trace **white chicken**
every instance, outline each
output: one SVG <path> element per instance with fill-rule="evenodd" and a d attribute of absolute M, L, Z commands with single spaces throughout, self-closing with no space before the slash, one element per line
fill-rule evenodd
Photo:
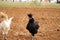
<path fill-rule="evenodd" d="M 5 38 L 5 37 L 8 33 L 8 32 L 10 29 L 10 27 L 13 17 L 12 17 L 8 19 L 8 18 L 7 14 L 5 14 L 1 12 L 1 16 L 2 15 L 5 17 L 1 23 L 0 24 L 0 29 L 2 30 L 3 38 Z"/>

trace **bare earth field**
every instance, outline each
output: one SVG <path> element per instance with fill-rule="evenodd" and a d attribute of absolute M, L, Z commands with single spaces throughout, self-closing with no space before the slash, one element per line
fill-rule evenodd
<path fill-rule="evenodd" d="M 6 40 L 31 40 L 30 33 L 29 33 L 27 29 L 26 31 L 26 24 L 28 23 L 28 19 L 27 15 L 28 13 L 32 13 L 34 16 L 35 20 L 38 20 L 39 22 L 40 27 L 37 34 L 34 36 L 34 40 L 60 40 L 60 8 L 0 8 L 0 13 L 1 11 L 7 13 L 9 17 L 12 17 L 13 15 L 14 18 L 11 25 L 11 29 L 8 34 L 6 38 Z M 0 31 L 0 40 L 3 40 L 2 35 L 1 29 Z"/>

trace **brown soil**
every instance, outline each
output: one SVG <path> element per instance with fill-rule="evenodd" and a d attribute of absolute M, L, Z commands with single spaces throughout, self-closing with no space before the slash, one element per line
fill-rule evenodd
<path fill-rule="evenodd" d="M 0 13 L 1 11 L 6 13 L 6 15 L 7 13 L 9 17 L 12 17 L 13 15 L 14 18 L 11 25 L 11 28 L 6 38 L 6 40 L 31 40 L 30 33 L 29 33 L 27 29 L 26 31 L 26 25 L 28 21 L 27 13 L 28 15 L 28 13 L 32 13 L 34 16 L 35 20 L 39 21 L 40 29 L 39 27 L 38 33 L 34 36 L 34 40 L 60 40 L 60 8 L 0 8 Z M 2 36 L 2 32 L 0 30 L 0 40 L 3 40 Z"/>

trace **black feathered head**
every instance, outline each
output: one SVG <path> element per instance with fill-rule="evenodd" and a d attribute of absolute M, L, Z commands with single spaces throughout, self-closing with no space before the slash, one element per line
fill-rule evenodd
<path fill-rule="evenodd" d="M 28 14 L 29 19 L 30 18 L 33 18 L 33 15 L 32 14 Z"/>

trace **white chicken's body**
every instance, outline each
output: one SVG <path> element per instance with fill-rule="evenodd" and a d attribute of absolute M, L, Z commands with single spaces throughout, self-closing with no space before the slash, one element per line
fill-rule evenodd
<path fill-rule="evenodd" d="M 2 29 L 3 34 L 8 34 L 8 32 L 10 29 L 10 25 L 13 18 L 12 16 L 11 18 L 7 20 L 3 20 L 0 24 L 0 29 Z"/>

